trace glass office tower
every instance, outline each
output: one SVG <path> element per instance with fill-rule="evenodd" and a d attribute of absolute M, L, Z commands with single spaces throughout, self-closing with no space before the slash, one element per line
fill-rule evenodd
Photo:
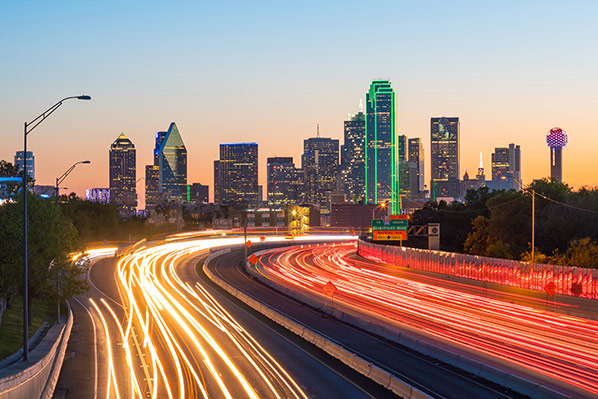
<path fill-rule="evenodd" d="M 229 143 L 227 144 L 220 144 L 220 159 L 214 164 L 215 170 L 215 201 L 220 204 L 235 204 L 249 206 L 255 206 L 258 202 L 258 143 Z"/>
<path fill-rule="evenodd" d="M 116 205 L 120 216 L 125 217 L 131 216 L 137 205 L 136 182 L 136 153 L 135 146 L 122 132 L 117 139 L 111 144 L 109 152 L 110 194 L 110 201 Z"/>
<path fill-rule="evenodd" d="M 159 168 L 159 182 L 160 192 L 166 201 L 184 202 L 187 198 L 187 151 L 176 124 L 172 122 L 169 128 L 166 132 L 158 132 L 156 135 L 156 145 L 154 155 L 154 161 Z"/>

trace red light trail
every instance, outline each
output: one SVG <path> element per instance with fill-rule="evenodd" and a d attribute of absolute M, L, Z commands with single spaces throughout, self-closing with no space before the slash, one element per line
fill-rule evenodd
<path fill-rule="evenodd" d="M 323 295 L 323 288 L 330 280 L 336 287 L 335 302 L 343 303 L 384 321 L 419 331 L 436 340 L 447 341 L 467 352 L 491 358 L 498 363 L 550 381 L 562 387 L 569 385 L 593 394 L 598 394 L 598 321 L 539 310 L 534 308 L 455 289 L 415 281 L 392 275 L 389 268 L 370 261 L 359 260 L 351 256 L 355 253 L 355 244 L 297 247 L 269 251 L 260 258 L 259 266 L 267 277 L 289 286 Z"/>

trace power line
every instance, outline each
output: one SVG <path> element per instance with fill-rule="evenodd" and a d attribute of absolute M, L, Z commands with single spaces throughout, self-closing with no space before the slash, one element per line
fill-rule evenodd
<path fill-rule="evenodd" d="M 438 209 L 434 208 L 428 205 L 424 205 L 424 208 L 428 208 L 439 212 L 452 213 L 469 213 L 482 212 L 488 210 L 493 209 L 504 206 L 521 199 L 526 197 L 521 196 L 512 200 L 499 204 L 492 206 L 479 209 L 471 210 L 458 210 Z"/>
<path fill-rule="evenodd" d="M 573 209 L 581 211 L 593 213 L 598 214 L 598 211 L 596 210 L 589 209 L 585 208 L 581 208 L 576 206 L 561 202 L 550 198 L 544 195 L 537 192 L 535 192 L 535 194 L 547 200 L 560 205 Z"/>

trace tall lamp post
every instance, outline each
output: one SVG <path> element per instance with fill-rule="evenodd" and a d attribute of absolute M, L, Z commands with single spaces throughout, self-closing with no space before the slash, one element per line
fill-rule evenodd
<path fill-rule="evenodd" d="M 56 178 L 56 185 L 55 189 L 56 193 L 56 205 L 60 204 L 59 203 L 59 186 L 66 178 L 75 168 L 77 165 L 82 164 L 89 164 L 92 162 L 88 160 L 84 160 L 86 161 L 81 161 L 77 162 L 64 172 L 60 177 Z"/>
<path fill-rule="evenodd" d="M 31 132 L 57 109 L 62 105 L 64 101 L 72 99 L 87 100 L 91 100 L 91 97 L 87 95 L 73 96 L 64 98 L 55 104 L 30 122 L 24 122 L 24 139 L 23 174 L 23 204 L 24 208 L 23 227 L 23 308 L 23 362 L 29 362 L 28 329 L 28 321 L 29 317 L 28 302 L 28 242 L 27 223 L 28 225 L 27 208 L 27 135 Z"/>

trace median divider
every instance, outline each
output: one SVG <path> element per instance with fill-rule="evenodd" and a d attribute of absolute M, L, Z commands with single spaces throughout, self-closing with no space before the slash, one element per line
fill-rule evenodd
<path fill-rule="evenodd" d="M 378 320 L 361 314 L 349 305 L 344 305 L 336 302 L 332 312 L 324 295 L 308 292 L 300 292 L 269 279 L 251 266 L 248 262 L 244 268 L 249 274 L 264 283 L 289 296 L 324 312 L 333 314 L 336 319 L 370 332 L 447 364 L 461 369 L 474 375 L 503 386 L 508 387 L 520 393 L 535 399 L 570 399 L 569 395 L 564 394 L 540 383 L 508 371 L 487 365 L 483 360 L 479 360 L 440 346 L 431 341 L 426 340 L 414 330 L 406 326 L 402 326 L 400 331 L 398 326 L 383 324 Z M 269 250 L 264 250 L 254 253 L 257 257 Z M 357 370 L 365 375 L 363 371 Z"/>
<path fill-rule="evenodd" d="M 50 399 L 53 395 L 64 358 L 73 323 L 73 315 L 69 305 L 66 324 L 56 324 L 50 328 L 39 344 L 29 354 L 30 362 L 26 363 L 18 361 L 0 370 L 0 399 L 35 398 Z"/>
<path fill-rule="evenodd" d="M 290 331 L 300 336 L 358 372 L 390 390 L 405 399 L 429 399 L 433 398 L 381 367 L 374 365 L 369 360 L 334 341 L 333 339 L 317 332 L 310 327 L 279 312 L 267 305 L 245 293 L 238 290 L 210 271 L 208 266 L 213 259 L 226 253 L 230 253 L 230 249 L 225 249 L 211 254 L 204 262 L 203 270 L 210 280 L 238 299 Z"/>

